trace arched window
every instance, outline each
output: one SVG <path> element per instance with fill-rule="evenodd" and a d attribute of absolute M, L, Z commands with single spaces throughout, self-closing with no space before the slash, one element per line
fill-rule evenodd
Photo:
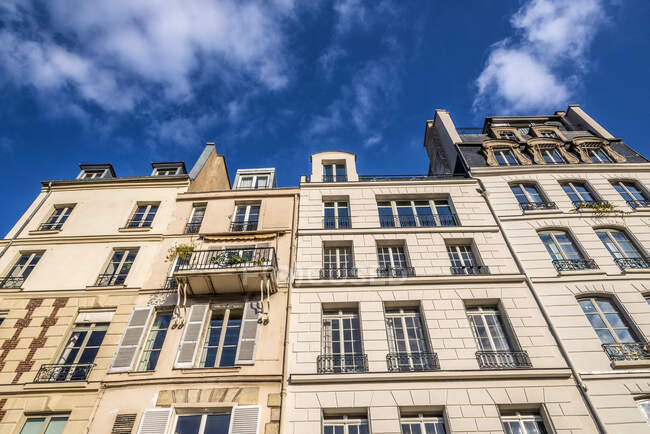
<path fill-rule="evenodd" d="M 585 258 L 581 251 L 578 248 L 572 238 L 567 232 L 559 230 L 544 231 L 539 233 L 540 238 L 552 258 L 553 263 L 558 271 L 565 271 L 597 268 L 593 260 Z"/>
<path fill-rule="evenodd" d="M 511 189 L 523 211 L 529 211 L 539 209 L 553 209 L 557 207 L 554 202 L 548 202 L 545 198 L 540 189 L 534 183 L 524 182 L 519 182 L 510 184 Z"/>
<path fill-rule="evenodd" d="M 621 196 L 628 204 L 631 208 L 644 207 L 649 207 L 650 204 L 643 189 L 636 182 L 630 181 L 611 181 L 612 185 Z"/>
<path fill-rule="evenodd" d="M 638 268 L 648 268 L 649 264 L 641 252 L 623 231 L 612 229 L 600 229 L 595 232 L 621 269 Z"/>

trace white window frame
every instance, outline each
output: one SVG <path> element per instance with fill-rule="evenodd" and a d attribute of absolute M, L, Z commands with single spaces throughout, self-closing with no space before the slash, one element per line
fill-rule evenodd
<path fill-rule="evenodd" d="M 136 362 L 134 372 L 151 372 L 154 370 L 140 369 L 140 365 L 145 364 L 145 368 L 149 363 L 152 351 L 159 351 L 161 354 L 164 347 L 164 344 L 167 339 L 167 334 L 171 326 L 171 321 L 173 318 L 173 310 L 163 309 L 165 310 L 158 310 L 153 312 L 153 318 L 151 319 L 149 327 L 142 341 L 142 348 Z M 165 335 L 161 348 L 157 350 L 147 349 L 148 342 L 152 340 L 152 333 L 155 331 L 159 332 L 164 331 Z M 155 326 L 159 315 L 171 314 L 171 316 L 167 329 L 157 328 Z M 157 364 L 160 359 L 159 358 L 154 369 L 158 366 Z M 147 357 L 145 361 L 145 356 Z"/>
<path fill-rule="evenodd" d="M 463 274 L 475 274 L 474 269 L 478 270 L 481 265 L 475 252 L 472 244 L 447 244 L 447 252 L 452 268 L 459 268 L 463 269 Z M 456 254 L 458 258 L 458 262 L 456 262 L 452 256 L 452 254 Z M 470 258 L 468 259 L 463 256 L 463 254 L 468 254 Z"/>
<path fill-rule="evenodd" d="M 557 147 L 558 146 L 543 146 L 539 148 L 539 150 L 541 155 L 546 164 L 567 164 L 564 158 L 561 154 Z M 549 157 L 550 162 L 546 160 L 545 156 Z"/>
<path fill-rule="evenodd" d="M 205 426 L 207 422 L 207 416 L 212 415 L 222 415 L 229 414 L 229 426 L 228 432 L 230 432 L 230 425 L 232 425 L 232 421 L 233 415 L 232 410 L 228 413 L 224 412 L 220 412 L 215 409 L 215 412 L 195 413 L 188 413 L 176 414 L 173 426 L 173 433 L 176 433 L 176 429 L 180 418 L 184 416 L 198 416 L 198 415 L 202 416 L 199 428 L 198 434 L 210 434 L 205 432 Z"/>
<path fill-rule="evenodd" d="M 110 255 L 106 264 L 103 269 L 104 270 L 101 274 L 104 276 L 110 275 L 112 276 L 110 280 L 112 281 L 115 276 L 119 276 L 124 275 L 124 279 L 126 282 L 126 279 L 130 273 L 139 252 L 139 247 L 127 247 L 123 248 L 116 248 L 111 251 Z M 108 271 L 112 263 L 112 259 L 114 255 L 117 251 L 124 252 L 123 256 L 117 264 L 116 272 L 110 273 Z M 121 273 L 122 269 L 127 262 L 127 258 L 132 252 L 135 253 L 135 257 L 133 259 L 129 268 L 126 273 Z M 125 283 L 119 284 L 124 285 Z"/>
<path fill-rule="evenodd" d="M 348 220 L 346 228 L 351 228 L 351 216 L 350 205 L 348 200 L 323 200 L 323 218 L 325 222 L 329 218 L 334 218 L 334 228 L 339 229 L 341 226 L 339 220 L 342 217 L 347 217 Z M 326 216 L 325 209 L 334 209 L 334 216 Z M 340 216 L 339 209 L 347 209 L 348 215 L 346 216 Z M 331 203 L 334 206 L 326 206 Z M 341 206 L 340 204 L 345 204 L 345 206 Z M 324 223 L 324 227 L 326 226 Z"/>
<path fill-rule="evenodd" d="M 564 185 L 569 186 L 573 193 L 580 198 L 581 203 L 597 202 L 599 200 L 598 196 L 591 187 L 588 182 L 584 181 L 561 181 L 560 185 L 563 191 L 572 202 L 573 203 L 578 202 L 572 200 L 569 195 L 564 189 Z M 579 185 L 585 188 L 585 189 L 591 197 L 591 200 L 586 200 L 582 195 L 576 188 L 576 185 Z"/>
<path fill-rule="evenodd" d="M 27 251 L 25 252 L 20 252 L 19 256 L 12 266 L 10 267 L 6 277 L 24 277 L 25 279 L 31 274 L 42 258 L 44 251 Z M 24 256 L 29 257 L 24 264 L 20 265 L 18 264 Z M 26 276 L 23 276 L 26 269 L 30 269 Z"/>
<path fill-rule="evenodd" d="M 511 147 L 500 147 L 498 148 L 493 148 L 492 151 L 499 166 L 519 166 L 520 162 L 518 161 L 517 157 Z M 515 163 L 511 163 L 506 156 L 507 154 L 511 155 Z M 501 164 L 501 163 L 497 157 L 497 154 L 501 156 L 505 164 Z"/>
<path fill-rule="evenodd" d="M 323 245 L 323 269 L 349 269 L 354 267 L 354 258 L 352 249 L 352 245 L 341 245 L 339 246 Z M 325 258 L 333 258 L 334 262 L 328 262 Z"/>
<path fill-rule="evenodd" d="M 609 181 L 613 187 L 622 198 L 628 202 L 646 202 L 648 201 L 646 192 L 644 188 L 642 188 L 640 183 L 636 181 L 624 180 Z M 634 193 L 630 191 L 628 184 L 632 184 L 641 196 L 641 199 L 636 198 Z M 624 190 L 624 191 L 631 199 L 628 200 L 623 197 L 622 193 L 615 189 L 617 185 Z"/>
<path fill-rule="evenodd" d="M 343 182 L 347 181 L 347 176 L 348 176 L 346 164 L 345 162 L 340 162 L 336 163 L 322 163 L 323 171 L 323 180 L 325 183 L 325 177 L 329 176 L 333 177 L 331 182 Z M 346 178 L 344 179 L 338 180 L 339 175 L 337 175 L 337 169 L 343 167 L 345 172 L 342 176 Z M 330 166 L 332 167 L 332 175 L 326 175 L 326 170 L 325 168 Z"/>
<path fill-rule="evenodd" d="M 39 226 L 39 230 L 61 230 L 64 223 L 66 222 L 75 206 L 74 204 L 66 204 L 64 205 L 54 205 L 53 210 L 44 222 Z M 45 228 L 45 226 L 49 226 L 49 228 Z M 58 211 L 60 213 L 57 215 Z"/>
<path fill-rule="evenodd" d="M 588 155 L 590 159 L 593 163 L 600 164 L 613 163 L 611 157 L 603 150 L 602 146 L 597 145 L 595 146 L 590 146 L 588 145 L 583 147 L 584 152 Z M 601 151 L 605 158 L 604 159 L 599 155 L 597 151 Z"/>
<path fill-rule="evenodd" d="M 541 201 L 540 203 L 547 202 L 546 198 L 544 194 L 542 194 L 541 188 L 539 188 L 537 183 L 533 182 L 518 182 L 509 184 L 511 190 L 517 201 L 518 202 L 516 195 L 513 190 L 513 187 L 517 187 L 521 189 L 529 204 L 534 203 L 538 203 L 538 201 L 532 199 L 531 194 L 525 189 L 529 187 L 534 188 Z"/>
<path fill-rule="evenodd" d="M 74 328 L 68 332 L 67 338 L 57 358 L 57 364 L 70 365 L 75 365 L 80 363 L 79 360 L 83 354 L 84 350 L 88 348 L 87 344 L 91 336 L 94 331 L 107 331 L 110 325 L 110 322 L 104 322 L 98 323 L 92 322 L 94 323 L 79 323 L 75 324 Z M 86 331 L 86 334 L 82 342 L 78 347 L 70 347 L 78 350 L 72 362 L 67 362 L 64 360 L 68 357 L 65 355 L 66 351 L 69 347 L 70 341 L 74 333 Z M 98 352 L 106 336 L 106 332 L 98 347 Z M 92 361 L 87 363 L 93 363 L 97 356 L 97 352 Z"/>
<path fill-rule="evenodd" d="M 404 244 L 400 243 L 401 244 L 397 244 L 377 245 L 377 251 L 379 268 L 389 268 L 394 270 L 399 269 L 410 268 L 410 263 L 406 248 Z M 388 266 L 382 263 L 380 258 L 381 254 L 388 255 L 390 262 Z M 397 255 L 399 257 L 400 254 L 404 256 L 404 262 L 402 265 L 400 261 L 395 260 Z M 395 265 L 400 262 L 399 266 Z"/>
<path fill-rule="evenodd" d="M 244 304 L 235 304 L 224 307 L 211 307 L 208 313 L 204 327 L 204 332 L 198 349 L 200 352 L 198 359 L 198 368 L 206 369 L 224 367 L 232 367 L 237 366 L 236 352 L 239 346 L 243 326 Z M 239 328 L 239 332 L 235 346 L 235 358 L 232 365 L 221 366 L 221 358 L 225 341 L 226 333 L 230 316 L 231 310 L 237 310 L 241 311 L 241 318 Z M 212 315 L 216 312 L 223 312 L 223 318 L 219 337 L 219 341 L 216 346 L 217 350 L 215 357 L 215 366 L 204 366 L 204 358 L 207 354 L 208 348 L 208 341 L 211 327 L 210 326 Z"/>
<path fill-rule="evenodd" d="M 321 324 L 321 354 L 325 356 L 340 356 L 340 365 L 335 366 L 332 360 L 332 366 L 336 372 L 337 367 L 343 372 L 347 372 L 350 368 L 356 373 L 355 368 L 362 367 L 356 358 L 352 358 L 352 365 L 348 367 L 346 356 L 363 356 L 364 350 L 361 319 L 357 308 L 348 308 L 346 309 L 324 309 L 322 313 Z M 352 343 L 353 348 L 351 352 L 345 352 L 345 335 L 343 323 L 347 319 L 352 320 L 356 319 L 359 327 L 359 338 L 358 345 L 360 352 L 355 352 L 354 348 L 356 340 L 354 337 L 354 333 L 350 333 L 351 337 L 348 341 Z M 338 334 L 341 352 L 337 353 L 333 353 L 333 345 L 334 339 L 333 328 L 330 322 L 329 329 L 325 324 L 326 321 L 335 321 L 339 321 Z M 359 368 L 358 372 L 363 371 Z"/>
<path fill-rule="evenodd" d="M 160 208 L 160 202 L 140 202 L 135 204 L 136 205 L 127 222 L 125 228 L 130 229 L 138 229 L 151 228 L 158 212 Z M 138 211 L 141 207 L 145 208 L 141 218 L 136 223 L 135 216 L 139 214 Z M 155 207 L 155 211 L 153 211 L 153 217 L 149 220 L 147 219 L 152 212 L 152 207 Z"/>
<path fill-rule="evenodd" d="M 340 426 L 344 427 L 344 434 L 350 434 L 350 426 L 361 426 L 364 422 L 368 429 L 368 433 L 370 433 L 370 424 L 367 416 L 356 415 L 354 416 L 345 415 L 337 416 L 329 416 L 323 415 L 322 433 L 325 434 L 325 427 L 335 427 Z"/>
<path fill-rule="evenodd" d="M 473 334 L 476 340 L 479 351 L 487 351 L 491 352 L 502 351 L 513 351 L 517 346 L 515 340 L 509 335 L 507 326 L 504 320 L 504 316 L 501 310 L 498 306 L 472 306 L 466 308 L 467 314 Z M 478 336 L 478 331 L 475 326 L 473 318 L 479 318 L 486 333 L 485 337 L 488 339 L 489 347 L 483 347 L 482 336 Z M 489 327 L 490 323 L 486 318 L 491 317 L 497 321 L 493 323 L 498 325 L 499 330 Z M 494 332 L 498 330 L 500 334 Z M 498 344 L 499 340 L 501 340 L 501 344 Z"/>
<path fill-rule="evenodd" d="M 404 308 L 406 307 L 392 308 L 389 307 L 384 309 L 388 337 L 389 351 L 396 354 L 405 353 L 409 355 L 416 353 L 429 353 L 430 349 L 428 337 L 422 316 L 418 308 Z M 418 342 L 422 348 L 412 348 L 411 343 L 412 339 L 408 336 L 406 318 L 412 318 L 419 326 L 422 336 L 422 340 Z M 401 324 L 401 328 L 404 333 L 403 341 L 406 347 L 405 351 L 398 350 L 397 345 L 398 340 L 394 333 L 394 326 L 389 324 L 389 319 L 398 320 Z M 409 363 L 414 362 L 410 359 Z"/>
<path fill-rule="evenodd" d="M 182 167 L 178 166 L 171 166 L 169 167 L 159 167 L 155 168 L 154 172 L 154 176 L 173 176 L 178 175 Z M 169 172 L 173 172 L 174 173 L 169 173 Z"/>
<path fill-rule="evenodd" d="M 580 248 L 573 237 L 568 231 L 560 230 L 547 230 L 538 232 L 538 235 L 549 235 L 556 248 L 563 260 L 571 261 L 572 260 L 582 260 L 587 259 L 587 257 Z M 557 240 L 557 235 L 565 235 L 571 243 L 580 258 L 569 258 L 568 256 L 562 247 L 563 244 Z M 544 241 L 540 239 L 544 245 L 545 249 L 546 247 Z"/>
<path fill-rule="evenodd" d="M 31 414 L 26 416 L 20 429 L 19 434 L 23 432 L 27 423 L 28 423 L 29 419 L 39 419 L 43 418 L 44 420 L 38 434 L 45 434 L 50 424 L 52 419 L 66 417 L 66 422 L 64 425 L 64 430 L 69 421 L 70 413 L 66 413 L 54 414 L 46 413 L 48 414 Z"/>
<path fill-rule="evenodd" d="M 521 434 L 546 434 L 551 432 L 548 428 L 543 416 L 539 413 L 535 413 L 521 412 L 518 411 L 513 413 L 502 414 L 500 418 L 505 431 L 506 430 L 505 423 L 508 422 L 518 422 Z M 541 424 L 545 431 L 541 431 L 537 428 L 533 431 L 528 431 L 525 427 L 524 422 L 529 422 L 532 421 Z"/>
<path fill-rule="evenodd" d="M 626 232 L 622 230 L 610 228 L 602 228 L 600 229 L 596 229 L 595 231 L 597 235 L 601 233 L 606 234 L 610 242 L 613 243 L 618 252 L 621 256 L 621 258 L 634 259 L 645 258 L 646 255 L 644 253 L 638 246 L 636 242 L 632 240 Z M 614 232 L 622 234 L 627 240 L 635 251 L 637 256 L 633 257 L 629 256 L 621 246 L 618 240 L 615 239 L 612 235 Z M 614 252 L 610 251 L 605 244 L 606 248 L 611 255 L 616 259 L 617 257 Z"/>
<path fill-rule="evenodd" d="M 241 203 L 235 204 L 235 208 L 230 221 L 234 224 L 250 225 L 253 222 L 250 220 L 252 207 L 258 207 L 257 220 L 257 226 L 256 231 L 259 227 L 261 211 L 261 202 L 253 202 L 249 203 Z M 241 221 L 236 221 L 237 213 L 240 208 L 245 208 L 244 219 Z"/>
<path fill-rule="evenodd" d="M 263 173 L 259 174 L 240 174 L 238 178 L 237 189 L 266 189 L 270 188 L 271 177 L 271 173 Z M 252 179 L 251 180 L 251 186 L 249 187 L 242 186 L 243 180 L 248 178 Z M 258 183 L 261 178 L 266 178 L 266 182 L 264 187 L 259 186 Z"/>
<path fill-rule="evenodd" d="M 596 330 L 607 330 L 614 340 L 613 344 L 621 344 L 630 343 L 621 341 L 616 331 L 618 329 L 626 329 L 634 341 L 632 343 L 639 342 L 639 335 L 631 320 L 618 303 L 611 297 L 582 297 L 577 300 L 580 307 L 595 333 L 598 335 L 599 339 L 601 339 Z M 623 326 L 624 327 L 614 327 L 609 320 L 607 314 L 614 314 L 614 313 L 618 315 Z M 606 301 L 613 307 L 615 312 L 604 312 L 598 303 L 599 300 Z M 593 323 L 589 320 L 589 315 L 594 315 L 597 314 L 601 321 L 606 327 L 595 327 Z M 588 300 L 595 309 L 595 312 L 585 312 L 580 302 Z"/>
<path fill-rule="evenodd" d="M 644 416 L 649 424 L 650 424 L 650 399 L 645 398 L 647 399 L 642 399 L 636 400 L 636 403 L 641 412 Z"/>
<path fill-rule="evenodd" d="M 427 433 L 426 426 L 427 423 L 434 423 L 434 434 L 446 434 L 447 430 L 445 420 L 443 416 L 439 415 L 434 415 L 423 413 L 419 413 L 415 415 L 410 415 L 400 416 L 400 428 L 402 429 L 402 424 L 418 424 L 420 428 L 421 434 Z M 438 424 L 442 424 L 442 430 L 438 430 Z"/>
<path fill-rule="evenodd" d="M 79 179 L 83 180 L 96 179 L 104 178 L 108 170 L 109 169 L 83 169 L 79 176 Z"/>

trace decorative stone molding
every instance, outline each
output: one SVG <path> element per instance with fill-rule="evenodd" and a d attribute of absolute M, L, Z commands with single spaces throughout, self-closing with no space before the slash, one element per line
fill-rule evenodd
<path fill-rule="evenodd" d="M 494 149 L 505 148 L 511 150 L 521 165 L 532 165 L 531 160 L 522 153 L 519 147 L 519 144 L 508 140 L 488 140 L 483 142 L 482 146 L 482 150 L 486 157 L 488 165 L 493 166 L 499 166 L 499 165 L 494 154 Z"/>
<path fill-rule="evenodd" d="M 530 125 L 530 131 L 534 132 L 536 138 L 540 138 L 549 139 L 549 137 L 542 136 L 541 131 L 552 131 L 560 141 L 565 142 L 569 141 L 560 130 L 557 126 L 553 125 L 547 125 L 542 124 L 542 125 Z"/>
<path fill-rule="evenodd" d="M 517 127 L 490 127 L 493 137 L 498 140 L 507 140 L 505 139 L 501 139 L 500 137 L 500 133 L 506 132 L 510 132 L 511 133 L 516 137 L 519 142 L 525 142 L 525 140 L 519 132 Z"/>
<path fill-rule="evenodd" d="M 599 147 L 615 162 L 620 163 L 627 162 L 626 158 L 621 155 L 612 149 L 610 143 L 606 140 L 590 136 L 588 137 L 579 137 L 572 140 L 573 144 L 573 148 L 580 156 L 581 160 L 585 163 L 593 163 L 593 162 L 585 150 L 585 148 L 594 147 Z"/>
<path fill-rule="evenodd" d="M 534 138 L 527 141 L 527 150 L 529 150 L 533 156 L 533 159 L 536 164 L 546 164 L 546 162 L 543 158 L 540 150 L 545 147 L 551 147 L 556 149 L 568 164 L 578 164 L 580 160 L 575 156 L 566 150 L 566 148 L 562 140 L 549 138 Z"/>
<path fill-rule="evenodd" d="M 184 389 L 160 390 L 156 404 L 157 407 L 168 407 L 175 404 L 221 403 L 219 402 L 235 403 L 242 405 L 257 405 L 259 400 L 259 387 L 231 387 L 228 388 Z"/>

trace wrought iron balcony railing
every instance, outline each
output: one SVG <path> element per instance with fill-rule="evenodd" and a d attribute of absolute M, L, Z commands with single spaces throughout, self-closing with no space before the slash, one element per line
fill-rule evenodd
<path fill-rule="evenodd" d="M 394 278 L 407 277 L 411 277 L 415 276 L 415 271 L 414 267 L 378 267 L 377 270 L 377 275 L 380 277 L 390 277 Z"/>
<path fill-rule="evenodd" d="M 650 207 L 650 201 L 646 200 L 630 200 L 632 201 L 627 201 L 627 204 L 631 207 L 636 209 L 637 208 L 643 208 Z"/>
<path fill-rule="evenodd" d="M 127 223 L 125 227 L 130 229 L 133 228 L 150 228 L 152 224 L 152 220 L 134 219 L 127 221 Z"/>
<path fill-rule="evenodd" d="M 480 369 L 510 369 L 531 368 L 532 364 L 526 351 L 477 351 L 476 355 Z"/>
<path fill-rule="evenodd" d="M 389 372 L 412 371 L 428 371 L 441 369 L 440 368 L 437 354 L 429 352 L 418 352 L 414 353 L 389 353 L 386 358 L 388 370 Z"/>
<path fill-rule="evenodd" d="M 40 224 L 38 230 L 41 231 L 56 230 L 60 230 L 64 224 L 60 222 L 55 222 L 53 223 L 44 223 Z"/>
<path fill-rule="evenodd" d="M 95 364 L 46 364 L 41 366 L 34 380 L 35 383 L 58 382 L 63 382 L 86 381 L 94 365 Z"/>
<path fill-rule="evenodd" d="M 638 360 L 643 360 L 650 359 L 650 344 L 646 342 L 635 342 L 633 343 L 603 344 L 602 346 L 611 361 Z"/>
<path fill-rule="evenodd" d="M 437 214 L 435 215 L 400 215 L 396 216 L 392 215 L 379 215 L 380 225 L 382 228 L 395 227 L 426 227 L 449 226 L 460 226 L 457 216 L 454 214 Z"/>
<path fill-rule="evenodd" d="M 347 175 L 323 175 L 323 182 L 347 182 Z"/>
<path fill-rule="evenodd" d="M 186 225 L 184 233 L 187 234 L 195 234 L 199 233 L 201 222 L 197 223 L 191 223 L 191 222 Z"/>
<path fill-rule="evenodd" d="M 368 363 L 366 354 L 337 354 L 333 355 L 319 355 L 317 358 L 317 371 L 319 374 L 332 373 L 362 373 L 368 371 Z"/>
<path fill-rule="evenodd" d="M 321 269 L 319 274 L 321 279 L 353 279 L 358 277 L 358 271 L 356 267 L 348 267 L 346 268 L 327 268 Z"/>
<path fill-rule="evenodd" d="M 555 267 L 558 271 L 575 271 L 591 269 L 598 269 L 596 262 L 592 259 L 564 259 L 560 260 L 553 260 L 552 262 Z"/>
<path fill-rule="evenodd" d="M 622 270 L 629 269 L 643 269 L 650 268 L 650 261 L 646 258 L 613 258 L 617 264 Z"/>
<path fill-rule="evenodd" d="M 97 279 L 95 285 L 99 287 L 102 286 L 116 286 L 124 284 L 128 274 L 100 274 Z"/>
<path fill-rule="evenodd" d="M 484 265 L 477 265 L 473 266 L 454 266 L 450 267 L 452 275 L 476 275 L 483 274 L 481 275 L 489 274 L 489 268 Z"/>
<path fill-rule="evenodd" d="M 256 231 L 258 227 L 258 220 L 247 220 L 249 221 L 232 222 L 231 225 L 231 231 L 233 232 Z"/>
<path fill-rule="evenodd" d="M 177 264 L 177 271 L 188 270 L 236 269 L 260 267 L 270 267 L 277 268 L 277 263 L 275 251 L 274 247 L 266 247 L 262 248 L 232 249 L 206 250 L 196 250 L 192 252 L 188 261 Z"/>
<path fill-rule="evenodd" d="M 520 203 L 520 205 L 523 211 L 544 210 L 556 209 L 557 207 L 555 202 L 529 202 L 525 203 Z"/>
<path fill-rule="evenodd" d="M 585 208 L 589 208 L 593 206 L 602 205 L 608 205 L 609 203 L 608 201 L 600 200 L 592 200 L 588 201 L 582 200 L 578 200 L 580 201 L 572 201 L 573 206 L 576 208 L 584 207 Z"/>
<path fill-rule="evenodd" d="M 21 288 L 24 283 L 25 278 L 21 276 L 17 277 L 8 276 L 6 277 L 0 277 L 0 289 L 14 289 Z"/>
<path fill-rule="evenodd" d="M 326 216 L 323 220 L 323 229 L 351 229 L 351 216 L 337 216 L 339 217 L 331 216 Z"/>

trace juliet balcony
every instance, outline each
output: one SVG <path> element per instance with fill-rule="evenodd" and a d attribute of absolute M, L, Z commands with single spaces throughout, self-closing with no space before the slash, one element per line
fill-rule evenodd
<path fill-rule="evenodd" d="M 86 381 L 94 365 L 95 364 L 45 364 L 41 366 L 34 380 L 34 383 L 68 382 Z"/>
<path fill-rule="evenodd" d="M 526 351 L 478 351 L 476 355 L 479 366 L 482 369 L 519 369 L 532 368 L 532 364 Z"/>
<path fill-rule="evenodd" d="M 21 288 L 24 283 L 25 278 L 21 276 L 8 276 L 4 277 L 0 277 L 0 289 L 16 289 Z"/>
<path fill-rule="evenodd" d="M 363 373 L 368 371 L 368 362 L 367 355 L 362 353 L 355 354 L 342 354 L 320 355 L 317 358 L 317 371 L 319 374 L 338 373 Z"/>
<path fill-rule="evenodd" d="M 557 271 L 578 271 L 594 269 L 598 269 L 596 262 L 592 259 L 562 259 L 558 260 L 553 260 L 552 262 L 555 267 Z"/>
<path fill-rule="evenodd" d="M 202 295 L 228 293 L 239 293 L 267 291 L 277 292 L 277 259 L 274 247 L 264 247 L 261 248 L 227 249 L 205 250 L 194 250 L 188 260 L 178 264 L 173 276 L 179 286 L 187 283 L 189 293 L 193 295 Z"/>
<path fill-rule="evenodd" d="M 417 371 L 428 371 L 439 370 L 440 367 L 437 354 L 430 352 L 418 352 L 408 353 L 401 352 L 397 353 L 390 353 L 386 355 L 388 372 Z"/>
<path fill-rule="evenodd" d="M 520 208 L 521 207 L 523 211 L 550 210 L 557 209 L 556 202 L 525 202 L 520 204 Z"/>
<path fill-rule="evenodd" d="M 646 360 L 650 359 L 650 344 L 646 342 L 632 342 L 630 343 L 603 344 L 601 345 L 611 361 L 642 360 Z"/>
<path fill-rule="evenodd" d="M 646 269 L 650 268 L 650 262 L 647 258 L 643 258 L 639 257 L 640 258 L 614 258 L 614 260 L 621 270 L 632 269 Z"/>

